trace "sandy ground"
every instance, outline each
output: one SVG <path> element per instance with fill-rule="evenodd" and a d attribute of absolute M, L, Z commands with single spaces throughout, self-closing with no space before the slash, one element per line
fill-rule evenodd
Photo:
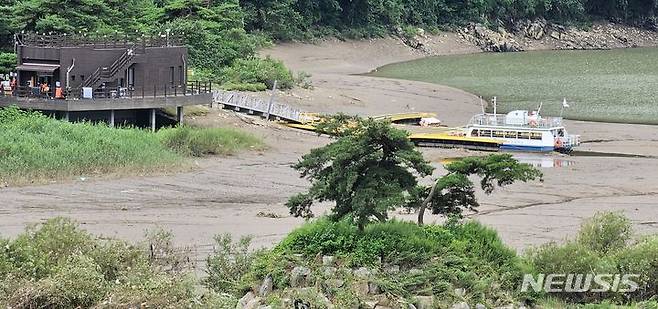
<path fill-rule="evenodd" d="M 15 236 L 28 224 L 37 223 L 54 216 L 68 216 L 80 221 L 85 228 L 94 233 L 134 240 L 140 239 L 146 229 L 160 227 L 174 231 L 177 243 L 194 247 L 200 260 L 212 249 L 212 236 L 221 233 L 230 233 L 236 236 L 253 235 L 255 246 L 270 246 L 303 221 L 289 216 L 283 203 L 293 194 L 303 190 L 309 185 L 289 166 L 310 149 L 327 143 L 330 139 L 310 133 L 285 128 L 258 120 L 253 121 L 226 111 L 212 110 L 208 116 L 188 120 L 199 125 L 239 127 L 263 137 L 270 148 L 262 153 L 250 152 L 227 158 L 215 157 L 196 161 L 199 167 L 193 171 L 174 175 L 112 179 L 91 179 L 31 187 L 12 187 L 0 189 L 0 236 Z M 496 191 L 491 197 L 480 194 L 481 210 L 472 217 L 496 229 L 510 246 L 522 250 L 530 246 L 573 236 L 582 220 L 604 210 L 622 211 L 632 219 L 636 230 L 642 233 L 658 233 L 658 130 L 653 126 L 567 121 L 570 132 L 583 135 L 582 151 L 639 154 L 647 158 L 624 158 L 611 155 L 599 156 L 519 155 L 520 159 L 550 167 L 541 168 L 546 176 L 543 183 L 520 183 Z M 409 60 L 424 56 L 391 39 L 380 39 L 371 41 L 349 42 L 330 41 L 317 44 L 284 44 L 262 52 L 285 61 L 293 70 L 312 73 L 314 90 L 299 89 L 279 96 L 280 100 L 313 112 L 341 112 L 371 115 L 410 111 L 434 112 L 449 126 L 464 124 L 471 115 L 479 111 L 479 99 L 460 90 L 432 84 L 384 79 L 354 75 L 366 72 L 386 63 Z M 477 48 L 465 44 L 452 34 L 442 36 L 433 49 L 443 54 L 477 52 Z M 478 153 L 462 150 L 422 149 L 426 156 L 438 167 L 435 176 L 442 173 L 441 160 Z M 260 212 L 277 214 L 279 218 L 261 217 Z M 395 214 L 399 217 L 413 219 L 414 215 Z M 428 215 L 426 223 L 440 218 Z M 317 212 L 326 211 L 328 205 L 322 205 Z"/>

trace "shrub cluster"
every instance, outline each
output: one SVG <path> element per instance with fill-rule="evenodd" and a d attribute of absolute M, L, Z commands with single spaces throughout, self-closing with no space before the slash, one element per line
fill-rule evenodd
<path fill-rule="evenodd" d="M 558 294 L 562 299 L 572 302 L 591 302 L 612 301 L 618 303 L 647 300 L 658 295 L 658 236 L 643 237 L 638 240 L 634 240 L 630 221 L 621 215 L 614 213 L 600 213 L 584 222 L 576 238 L 563 244 L 551 243 L 529 251 L 527 259 L 537 273 L 550 274 L 627 274 L 640 275 L 635 280 L 639 285 L 639 289 L 632 293 L 592 293 L 588 292 Z M 592 289 L 600 288 L 596 283 L 592 283 Z"/>
<path fill-rule="evenodd" d="M 267 275 L 272 276 L 277 286 L 284 287 L 288 284 L 288 273 L 293 266 L 315 260 L 317 256 L 328 255 L 337 257 L 344 266 L 352 268 L 365 267 L 382 270 L 392 265 L 399 266 L 402 271 L 394 275 L 384 274 L 378 277 L 378 282 L 383 292 L 400 297 L 408 297 L 429 292 L 437 296 L 454 297 L 454 288 L 463 288 L 469 291 L 469 297 L 478 302 L 503 304 L 511 302 L 514 289 L 523 276 L 521 262 L 514 252 L 503 244 L 496 232 L 475 222 L 420 226 L 409 222 L 392 221 L 368 224 L 363 231 L 346 221 L 335 222 L 322 218 L 294 230 L 273 249 L 258 256 L 254 263 L 254 277 L 261 278 Z"/>
<path fill-rule="evenodd" d="M 140 307 L 174 308 L 199 308 L 210 307 L 227 308 L 226 304 L 235 304 L 235 299 L 208 291 L 199 292 L 189 271 L 187 256 L 178 253 L 171 245 L 171 235 L 167 233 L 153 233 L 137 246 L 118 240 L 99 239 L 78 228 L 70 219 L 54 218 L 39 226 L 32 226 L 13 240 L 0 239 L 0 306 L 10 308 L 83 308 L 96 307 L 115 308 Z"/>
<path fill-rule="evenodd" d="M 233 64 L 224 70 L 223 78 L 225 83 L 224 87 L 228 90 L 232 90 L 261 91 L 267 89 L 272 89 L 276 80 L 278 89 L 288 89 L 293 87 L 296 82 L 291 71 L 286 68 L 282 61 L 273 59 L 268 56 L 264 59 L 255 57 L 235 60 Z"/>
<path fill-rule="evenodd" d="M 356 306 L 364 299 L 358 292 L 359 280 L 352 269 L 364 266 L 373 271 L 370 280 L 377 285 L 380 292 L 392 298 L 411 299 L 416 295 L 434 295 L 446 306 L 461 301 L 484 304 L 489 307 L 502 306 L 529 299 L 546 308 L 581 308 L 581 303 L 594 303 L 583 308 L 619 308 L 618 304 L 636 304 L 630 308 L 655 308 L 658 248 L 656 236 L 631 241 L 627 220 L 617 215 L 607 213 L 598 215 L 584 224 L 576 239 L 563 245 L 551 244 L 543 246 L 520 258 L 502 243 L 496 232 L 475 222 L 459 223 L 451 220 L 444 225 L 419 226 L 415 224 L 396 221 L 370 224 L 363 232 L 345 222 L 332 222 L 322 218 L 297 229 L 271 250 L 250 251 L 248 237 L 235 242 L 228 235 L 216 236 L 214 250 L 207 260 L 207 276 L 199 282 L 191 273 L 188 250 L 172 246 L 172 234 L 159 230 L 147 233 L 145 240 L 135 244 L 89 235 L 69 219 L 55 218 L 37 226 L 33 226 L 12 240 L 0 238 L 0 306 L 13 308 L 138 307 L 177 308 L 235 308 L 238 299 L 249 290 L 257 290 L 263 279 L 269 276 L 273 279 L 275 291 L 262 301 L 280 309 L 284 298 L 291 298 L 326 308 L 325 294 L 338 309 Z M 609 273 L 632 273 L 641 275 L 640 290 L 630 296 L 612 293 L 566 295 L 523 295 L 518 289 L 524 273 L 586 273 L 599 271 Z M 297 266 L 308 266 L 316 283 L 310 283 L 314 288 L 290 289 L 290 271 Z M 342 287 L 326 286 L 326 268 L 321 260 L 323 254 L 337 257 L 334 276 L 345 280 Z M 389 271 L 391 266 L 399 266 L 400 271 Z M 456 289 L 463 289 L 464 295 L 457 295 Z"/>

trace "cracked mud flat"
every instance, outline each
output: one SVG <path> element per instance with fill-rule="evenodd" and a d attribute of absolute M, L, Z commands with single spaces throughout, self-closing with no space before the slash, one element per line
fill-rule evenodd
<path fill-rule="evenodd" d="M 270 246 L 303 221 L 289 216 L 283 203 L 294 193 L 302 191 L 308 184 L 289 166 L 310 149 L 330 142 L 327 138 L 258 121 L 250 124 L 230 112 L 214 110 L 207 116 L 189 120 L 200 125 L 238 127 L 263 137 L 271 148 L 262 152 L 248 152 L 225 158 L 217 157 L 197 160 L 198 168 L 191 172 L 159 176 L 77 180 L 41 186 L 0 188 L 0 235 L 13 236 L 22 231 L 27 224 L 40 222 L 54 216 L 69 216 L 81 222 L 83 227 L 94 233 L 138 241 L 147 229 L 159 226 L 173 231 L 178 244 L 194 247 L 200 260 L 212 249 L 212 236 L 219 233 L 230 233 L 235 236 L 254 235 L 254 246 Z M 520 250 L 535 245 L 572 236 L 583 219 L 605 210 L 622 211 L 632 219 L 635 229 L 641 233 L 658 233 L 658 158 L 658 134 L 658 128 L 654 126 L 567 121 L 567 128 L 587 141 L 579 150 L 606 153 L 639 154 L 649 158 L 624 158 L 609 156 L 551 156 L 557 159 L 568 159 L 572 165 L 544 169 L 544 183 L 521 183 L 497 190 L 491 197 L 480 194 L 481 212 L 470 216 L 496 229 L 509 245 Z M 284 61 L 295 70 L 313 73 L 314 90 L 296 90 L 279 98 L 308 111 L 358 113 L 366 116 L 415 110 L 434 112 L 449 126 L 463 125 L 472 114 L 479 112 L 479 100 L 473 95 L 447 87 L 424 83 L 373 78 L 351 74 L 366 72 L 386 63 L 422 57 L 391 39 L 359 42 L 327 42 L 316 45 L 283 45 L 264 52 Z M 461 150 L 422 149 L 426 157 L 438 167 L 435 175 L 442 173 L 440 160 L 479 153 Z M 474 48 L 447 36 L 436 50 L 443 53 L 475 52 Z M 258 212 L 277 214 L 280 218 L 259 217 Z M 395 216 L 411 220 L 416 217 L 395 212 Z M 438 217 L 427 215 L 426 222 L 438 221 Z M 316 209 L 316 214 L 327 210 L 327 204 Z"/>

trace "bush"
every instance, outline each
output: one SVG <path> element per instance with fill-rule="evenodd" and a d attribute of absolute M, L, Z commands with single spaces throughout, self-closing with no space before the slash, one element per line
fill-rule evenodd
<path fill-rule="evenodd" d="M 583 223 L 577 237 L 577 242 L 593 250 L 604 254 L 622 249 L 627 245 L 633 233 L 630 220 L 622 215 L 614 213 L 605 212 L 597 214 Z"/>
<path fill-rule="evenodd" d="M 639 275 L 638 282 L 639 286 L 639 290 L 632 295 L 633 299 L 640 300 L 645 300 L 655 298 L 658 294 L 658 236 L 651 236 L 619 252 L 615 257 L 619 273 L 624 274 L 635 274 Z"/>
<path fill-rule="evenodd" d="M 0 306 L 10 308 L 59 308 L 122 307 L 188 308 L 205 307 L 211 304 L 224 304 L 224 308 L 236 306 L 232 298 L 213 293 L 199 292 L 190 268 L 181 268 L 181 260 L 189 260 L 189 256 L 172 258 L 172 254 L 179 251 L 168 246 L 169 233 L 157 233 L 157 237 L 134 246 L 118 240 L 97 238 L 78 228 L 77 224 L 69 219 L 53 218 L 41 225 L 30 227 L 13 241 L 3 240 L 0 250 Z M 157 255 L 166 251 L 167 258 Z"/>
<path fill-rule="evenodd" d="M 213 252 L 207 259 L 207 272 L 208 276 L 204 281 L 205 285 L 217 292 L 232 294 L 240 298 L 249 287 L 249 284 L 244 281 L 246 275 L 251 269 L 255 258 L 258 253 L 250 251 L 249 246 L 252 238 L 244 237 L 235 243 L 229 234 L 215 236 L 215 246 Z"/>
<path fill-rule="evenodd" d="M 263 85 L 268 89 L 272 88 L 275 80 L 277 84 L 278 89 L 291 89 L 295 84 L 295 80 L 291 71 L 287 69 L 281 61 L 268 57 L 264 59 L 258 58 L 238 59 L 233 62 L 231 66 L 224 70 L 224 82 L 235 85 L 244 84 L 252 84 L 259 88 Z"/>
<path fill-rule="evenodd" d="M 312 223 L 308 223 L 292 232 L 278 245 L 276 249 L 290 253 L 302 253 L 308 256 L 314 256 L 318 254 L 327 255 L 334 255 L 348 260 L 352 266 L 363 266 L 376 265 L 382 263 L 401 263 L 410 264 L 428 259 L 432 254 L 438 250 L 438 243 L 420 227 L 411 223 L 392 221 L 384 223 L 374 223 L 367 226 L 363 232 L 359 232 L 357 227 L 346 221 L 334 222 L 323 218 Z"/>
<path fill-rule="evenodd" d="M 597 214 L 583 223 L 576 239 L 569 241 L 562 245 L 554 243 L 550 243 L 528 251 L 526 255 L 527 260 L 537 273 L 548 274 L 598 274 L 639 275 L 639 278 L 631 278 L 640 285 L 638 291 L 631 293 L 610 292 L 602 293 L 589 292 L 577 293 L 557 293 L 556 296 L 569 302 L 584 303 L 590 302 L 595 303 L 608 301 L 614 304 L 626 304 L 635 301 L 644 301 L 651 300 L 658 293 L 658 238 L 654 236 L 635 243 L 631 244 L 632 233 L 629 220 L 621 215 L 607 212 Z M 593 282 L 591 288 L 601 288 Z"/>
<path fill-rule="evenodd" d="M 230 155 L 236 153 L 239 149 L 262 147 L 261 141 L 255 137 L 237 130 L 225 128 L 194 128 L 184 126 L 180 127 L 158 130 L 158 137 L 165 146 L 181 155 L 199 157 L 206 155 Z"/>
<path fill-rule="evenodd" d="M 255 279 L 271 275 L 278 287 L 286 287 L 288 271 L 295 266 L 304 265 L 312 269 L 321 269 L 318 264 L 318 256 L 331 255 L 338 257 L 339 265 L 355 268 L 366 267 L 376 269 L 375 282 L 383 293 L 403 298 L 421 294 L 430 293 L 441 298 L 459 300 L 454 294 L 455 288 L 465 288 L 473 301 L 495 305 L 508 304 L 516 298 L 515 290 L 523 275 L 521 262 L 513 250 L 505 246 L 494 231 L 475 222 L 460 224 L 418 226 L 409 222 L 391 221 L 367 225 L 363 231 L 346 221 L 332 222 L 325 218 L 320 218 L 293 231 L 272 250 L 258 257 L 255 263 Z M 383 270 L 390 265 L 399 265 L 402 271 L 398 273 L 387 273 Z M 340 275 L 346 278 L 346 286 L 338 290 L 349 289 L 350 275 Z M 330 294 L 344 298 L 344 293 L 332 290 Z M 317 271 L 316 276 L 323 277 L 322 271 Z M 296 257 L 302 253 L 302 258 Z"/>

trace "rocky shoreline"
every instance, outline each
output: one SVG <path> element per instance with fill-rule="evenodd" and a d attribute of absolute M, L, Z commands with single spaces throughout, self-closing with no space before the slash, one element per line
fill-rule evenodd
<path fill-rule="evenodd" d="M 559 50 L 598 50 L 658 46 L 658 31 L 650 28 L 641 28 L 615 23 L 595 23 L 588 29 L 562 25 L 550 22 L 543 19 L 519 21 L 508 29 L 502 28 L 494 29 L 488 28 L 481 24 L 472 23 L 455 31 L 463 41 L 474 45 L 486 52 L 513 52 L 550 49 Z M 430 55 L 434 55 L 432 46 L 436 44 L 436 37 L 427 34 L 420 28 L 416 37 L 402 39 L 405 44 Z"/>

